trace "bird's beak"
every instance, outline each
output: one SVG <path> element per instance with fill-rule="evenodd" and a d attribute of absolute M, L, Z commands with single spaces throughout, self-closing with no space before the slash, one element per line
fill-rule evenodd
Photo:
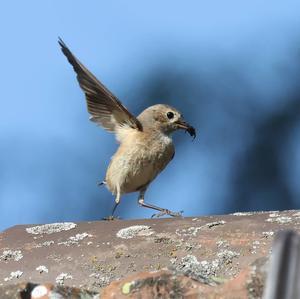
<path fill-rule="evenodd" d="M 179 119 L 179 120 L 175 122 L 178 128 L 181 129 L 182 129 L 189 133 L 191 137 L 192 136 L 195 140 L 196 135 L 196 131 L 194 127 L 190 126 L 188 123 L 181 119 Z"/>

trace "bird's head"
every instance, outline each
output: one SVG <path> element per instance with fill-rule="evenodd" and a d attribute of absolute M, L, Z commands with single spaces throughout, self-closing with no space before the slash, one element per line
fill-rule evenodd
<path fill-rule="evenodd" d="M 166 134 L 169 134 L 177 130 L 181 129 L 187 131 L 192 137 L 196 138 L 196 132 L 194 128 L 185 121 L 181 113 L 176 109 L 168 105 L 160 104 L 156 104 L 158 105 L 151 106 L 143 111 L 138 117 L 144 127 L 152 127 L 161 131 Z"/>

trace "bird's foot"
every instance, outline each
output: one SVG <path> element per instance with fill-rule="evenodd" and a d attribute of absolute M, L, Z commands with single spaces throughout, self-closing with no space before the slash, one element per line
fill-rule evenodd
<path fill-rule="evenodd" d="M 116 217 L 112 215 L 109 216 L 101 218 L 103 219 L 101 220 L 109 221 L 118 220 L 121 218 L 117 216 Z"/>
<path fill-rule="evenodd" d="M 161 217 L 165 215 L 168 215 L 174 217 L 184 217 L 182 216 L 183 212 L 184 211 L 177 212 L 173 212 L 167 209 L 165 209 L 160 212 L 152 215 L 151 218 L 157 218 Z"/>

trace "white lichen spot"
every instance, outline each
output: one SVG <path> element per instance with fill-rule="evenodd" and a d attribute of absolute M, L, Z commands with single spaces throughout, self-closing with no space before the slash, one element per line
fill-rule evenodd
<path fill-rule="evenodd" d="M 299 219 L 300 217 L 300 212 L 297 212 L 292 215 L 292 216 L 296 218 L 297 219 Z"/>
<path fill-rule="evenodd" d="M 193 255 L 188 255 L 184 257 L 179 261 L 180 262 L 174 261 L 175 265 L 175 269 L 179 272 L 180 272 L 197 280 L 203 281 L 207 279 L 208 279 L 208 277 L 215 274 L 219 266 L 218 262 L 217 261 L 209 262 L 205 260 L 199 262 L 195 256 Z"/>
<path fill-rule="evenodd" d="M 88 276 L 94 280 L 93 284 L 94 286 L 103 287 L 109 284 L 110 282 L 110 278 L 107 276 L 103 276 L 102 274 L 98 273 L 92 273 Z"/>
<path fill-rule="evenodd" d="M 276 212 L 274 213 L 269 214 L 269 217 L 274 218 L 275 217 L 279 217 L 279 214 Z"/>
<path fill-rule="evenodd" d="M 125 239 L 128 239 L 133 238 L 139 236 L 149 236 L 153 234 L 154 232 L 151 228 L 150 226 L 142 225 L 135 225 L 137 226 L 132 226 L 125 228 L 122 229 L 117 232 L 117 237 Z"/>
<path fill-rule="evenodd" d="M 1 256 L 0 255 L 0 260 L 3 261 L 9 261 L 11 260 L 18 261 L 23 258 L 23 256 L 21 250 L 4 250 Z"/>
<path fill-rule="evenodd" d="M 55 223 L 40 225 L 32 227 L 26 228 L 26 232 L 32 234 L 36 235 L 41 234 L 50 234 L 59 232 L 64 231 L 70 230 L 76 227 L 77 225 L 77 224 L 70 222 L 64 222 L 62 223 Z"/>
<path fill-rule="evenodd" d="M 73 279 L 72 275 L 71 275 L 67 273 L 63 273 L 59 274 L 56 278 L 56 283 L 60 285 L 64 285 L 65 280 L 69 279 Z"/>
<path fill-rule="evenodd" d="M 262 235 L 266 237 L 273 236 L 274 234 L 274 232 L 272 231 L 265 231 L 267 232 L 262 232 Z"/>
<path fill-rule="evenodd" d="M 180 236 L 196 236 L 199 230 L 200 230 L 204 227 L 203 226 L 195 227 L 191 226 L 193 227 L 190 227 L 186 229 L 176 229 L 175 233 Z"/>
<path fill-rule="evenodd" d="M 267 222 L 271 222 L 272 223 L 277 222 L 275 223 L 283 224 L 292 222 L 292 218 L 291 217 L 281 216 L 281 217 L 278 215 L 276 216 L 273 216 L 269 215 L 271 218 L 266 219 Z M 278 216 L 280 217 L 276 217 Z"/>
<path fill-rule="evenodd" d="M 4 278 L 4 281 L 9 281 L 15 278 L 17 279 L 21 277 L 23 273 L 23 272 L 18 270 L 14 272 L 11 272 L 9 277 Z"/>
<path fill-rule="evenodd" d="M 209 229 L 216 226 L 223 225 L 226 223 L 224 220 L 219 220 L 221 221 L 216 221 L 208 223 L 207 223 L 204 225 L 195 227 L 193 226 L 190 227 L 185 229 L 176 229 L 175 233 L 180 236 L 196 236 L 200 230 L 209 228 Z"/>
<path fill-rule="evenodd" d="M 13 278 L 17 278 L 17 279 L 21 277 L 23 273 L 22 271 L 18 270 L 14 272 L 11 272 L 10 276 Z"/>
<path fill-rule="evenodd" d="M 229 247 L 229 244 L 227 240 L 218 240 L 216 243 L 217 247 L 220 248 L 220 247 L 227 248 Z"/>
<path fill-rule="evenodd" d="M 79 243 L 79 241 L 81 241 L 86 238 L 89 237 L 93 236 L 85 232 L 83 232 L 85 233 L 77 234 L 74 236 L 69 237 L 69 239 L 68 240 L 63 242 L 59 242 L 58 245 L 67 245 L 65 246 L 78 245 Z"/>
<path fill-rule="evenodd" d="M 258 253 L 257 252 L 256 249 L 259 249 L 260 243 L 258 240 L 254 240 L 256 241 L 253 241 L 252 245 L 252 249 L 251 253 L 254 254 Z"/>
<path fill-rule="evenodd" d="M 31 297 L 32 299 L 39 298 L 40 298 L 47 295 L 48 293 L 48 289 L 44 285 L 41 285 L 37 286 L 33 289 L 31 293 Z"/>
<path fill-rule="evenodd" d="M 237 216 L 250 216 L 254 214 L 253 212 L 235 212 L 237 213 L 233 213 L 232 215 Z"/>
<path fill-rule="evenodd" d="M 219 220 L 221 221 L 216 221 L 209 223 L 208 223 L 205 225 L 209 228 L 211 228 L 215 226 L 224 225 L 226 222 L 223 220 Z"/>
<path fill-rule="evenodd" d="M 36 269 L 41 275 L 43 272 L 48 273 L 48 268 L 46 266 L 42 265 L 38 266 Z"/>
<path fill-rule="evenodd" d="M 84 233 L 74 235 L 76 236 L 71 236 L 69 239 L 72 241 L 77 242 L 82 240 L 87 237 L 91 237 L 93 235 L 87 234 L 89 233 L 84 232 Z"/>
<path fill-rule="evenodd" d="M 205 260 L 200 262 L 200 263 L 202 270 L 202 275 L 206 277 L 213 276 L 214 276 L 219 268 L 220 265 L 218 260 L 216 259 L 209 262 Z"/>
<path fill-rule="evenodd" d="M 223 250 L 217 253 L 218 258 L 220 259 L 222 263 L 228 264 L 232 263 L 232 259 L 238 257 L 240 254 L 237 252 L 230 250 L 224 249 L 226 250 Z"/>
<path fill-rule="evenodd" d="M 274 215 L 275 215 L 279 215 L 277 214 L 281 212 L 278 210 L 274 210 L 276 211 L 270 211 L 268 212 Z M 275 216 L 275 217 L 276 217 L 277 216 Z"/>
<path fill-rule="evenodd" d="M 185 274 L 186 275 L 190 276 L 195 279 L 206 282 L 207 283 L 211 283 L 212 277 L 216 275 L 220 269 L 225 269 L 228 264 L 232 264 L 234 258 L 238 257 L 240 254 L 237 252 L 230 250 L 225 249 L 217 253 L 217 258 L 210 261 L 206 260 L 198 261 L 194 255 L 188 255 L 184 257 L 179 261 L 176 259 L 172 259 L 171 262 L 175 267 L 176 270 Z"/>
<path fill-rule="evenodd" d="M 195 272 L 195 270 L 200 270 L 198 269 L 201 264 L 202 264 L 202 266 L 206 264 L 206 262 L 205 261 L 199 262 L 196 257 L 197 256 L 192 255 L 188 255 L 184 257 L 182 257 L 176 268 L 176 269 L 185 273 Z"/>
<path fill-rule="evenodd" d="M 52 240 L 48 241 L 46 241 L 42 243 L 37 244 L 36 247 L 37 248 L 50 246 L 50 245 L 54 244 L 54 241 Z"/>

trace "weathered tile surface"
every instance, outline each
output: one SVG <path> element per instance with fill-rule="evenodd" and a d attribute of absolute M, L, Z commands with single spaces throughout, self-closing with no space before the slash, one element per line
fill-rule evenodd
<path fill-rule="evenodd" d="M 175 219 L 149 219 L 125 221 L 121 220 L 78 223 L 67 223 L 44 225 L 22 225 L 13 227 L 0 234 L 0 286 L 31 282 L 44 284 L 45 283 L 75 287 L 98 292 L 111 282 L 142 272 L 158 271 L 162 269 L 172 269 L 171 275 L 177 275 L 185 274 L 197 280 L 205 288 L 218 290 L 227 285 L 230 279 L 240 279 L 249 266 L 258 259 L 269 255 L 274 234 L 279 230 L 290 228 L 300 232 L 300 211 L 285 211 L 283 212 L 245 213 L 238 213 L 231 215 Z"/>

